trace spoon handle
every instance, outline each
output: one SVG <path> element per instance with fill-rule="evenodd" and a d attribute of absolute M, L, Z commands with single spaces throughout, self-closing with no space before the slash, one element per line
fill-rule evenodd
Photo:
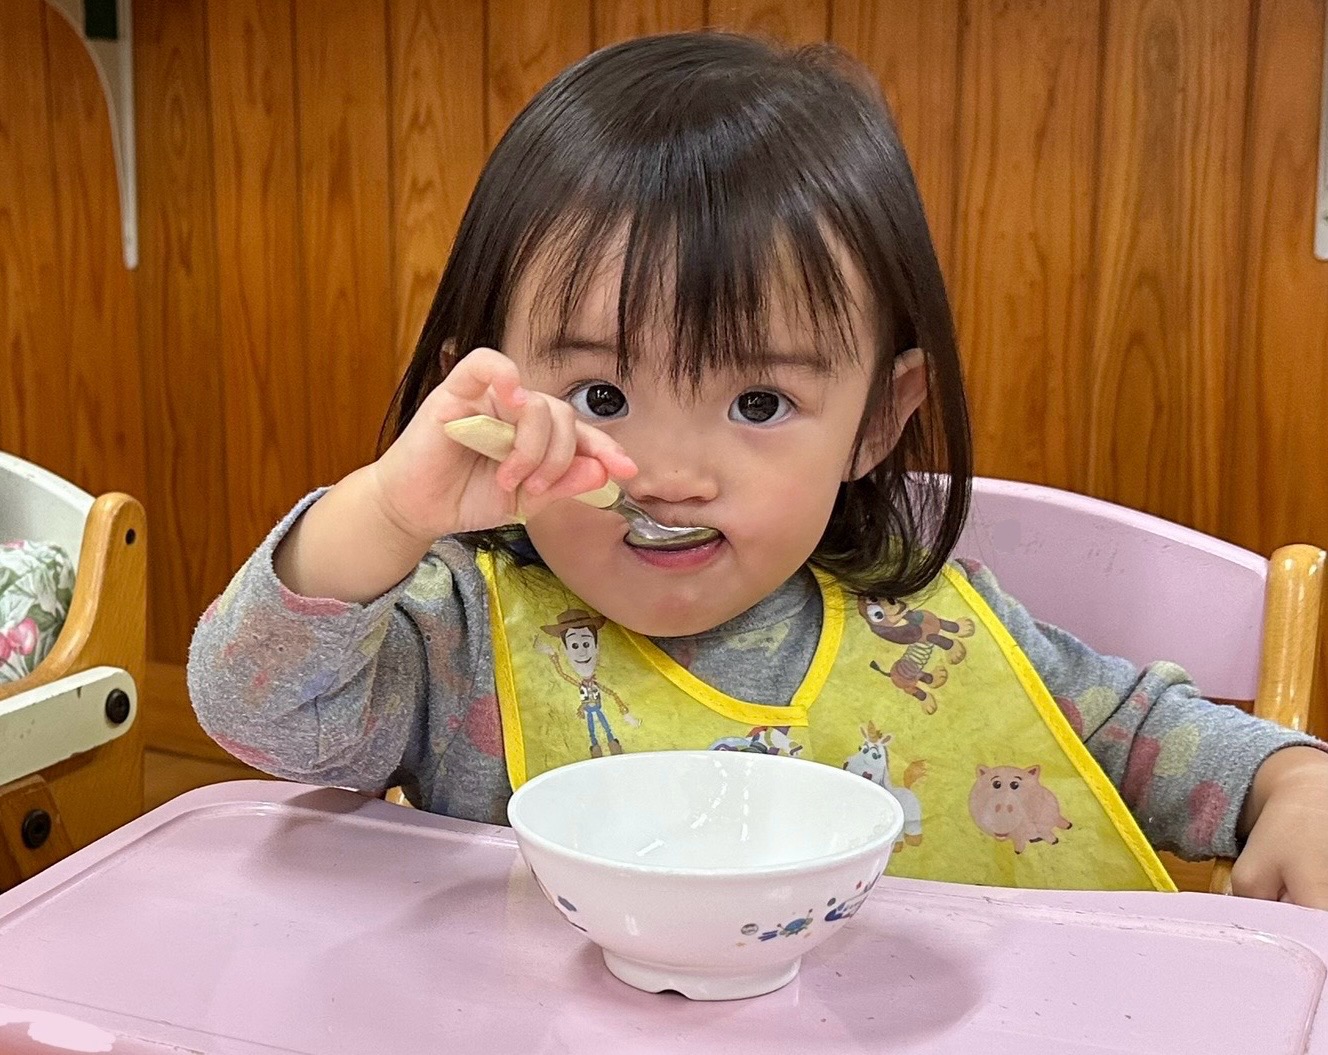
<path fill-rule="evenodd" d="M 475 415 L 445 423 L 442 428 L 448 437 L 465 447 L 495 461 L 503 461 L 511 452 L 514 446 L 515 426 L 487 415 Z M 613 505 L 619 498 L 621 491 L 617 484 L 611 480 L 601 488 L 575 496 L 577 500 L 594 507 L 604 509 Z"/>

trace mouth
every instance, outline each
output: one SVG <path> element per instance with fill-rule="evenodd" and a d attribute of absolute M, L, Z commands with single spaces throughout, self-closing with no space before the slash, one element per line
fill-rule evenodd
<path fill-rule="evenodd" d="M 695 569 L 711 561 L 727 543 L 722 533 L 716 532 L 712 537 L 690 542 L 642 545 L 632 541 L 630 537 L 624 537 L 625 546 L 639 559 L 652 567 L 671 569 Z"/>

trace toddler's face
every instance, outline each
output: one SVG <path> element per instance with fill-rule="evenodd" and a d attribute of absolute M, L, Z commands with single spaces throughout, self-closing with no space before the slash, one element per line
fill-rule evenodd
<path fill-rule="evenodd" d="M 854 466 L 853 447 L 866 399 L 874 353 L 871 330 L 858 310 L 852 321 L 860 344 L 856 363 L 842 363 L 832 375 L 817 367 L 812 326 L 776 306 L 769 321 L 772 346 L 764 375 L 710 374 L 694 394 L 685 382 L 680 390 L 666 376 L 669 341 L 664 334 L 643 336 L 644 356 L 627 382 L 617 376 L 615 348 L 619 275 L 602 273 L 587 290 L 568 328 L 569 337 L 556 362 L 547 355 L 530 303 L 539 276 L 533 276 L 517 291 L 502 350 L 518 364 L 526 387 L 568 400 L 583 418 L 610 433 L 636 462 L 640 473 L 625 485 L 629 495 L 662 524 L 711 526 L 723 533 L 720 541 L 695 549 L 662 554 L 629 546 L 623 518 L 568 500 L 529 520 L 529 537 L 550 568 L 573 592 L 604 615 L 630 629 L 649 636 L 684 636 L 712 629 L 754 605 L 786 581 L 810 556 L 826 528 L 840 483 L 869 469 L 885 452 Z M 895 387 L 900 422 L 907 420 L 925 391 L 920 357 L 908 357 L 916 366 Z M 864 303 L 861 281 L 851 283 L 858 303 Z"/>

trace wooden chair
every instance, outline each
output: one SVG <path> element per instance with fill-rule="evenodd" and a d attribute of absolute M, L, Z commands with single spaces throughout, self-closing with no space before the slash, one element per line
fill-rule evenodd
<path fill-rule="evenodd" d="M 71 608 L 52 650 L 29 676 L 0 686 L 0 891 L 8 888 L 142 813 L 143 801 L 141 725 L 136 723 L 138 690 L 144 678 L 146 654 L 146 597 L 145 516 L 142 506 L 128 494 L 108 493 L 96 499 L 53 474 L 12 456 L 0 453 L 0 540 L 25 539 L 56 543 L 70 555 L 77 568 Z"/>
<path fill-rule="evenodd" d="M 1141 666 L 1163 658 L 1183 665 L 1209 699 L 1252 705 L 1253 714 L 1302 731 L 1307 727 L 1318 648 L 1325 551 L 1305 544 L 1278 548 L 1271 560 L 1199 532 L 1115 504 L 1037 485 L 978 477 L 974 482 L 971 513 L 955 555 L 979 560 L 991 568 L 1006 591 L 1020 600 L 1037 619 L 1066 629 L 1098 651 L 1124 657 Z M 1218 861 L 1207 885 L 1214 892 L 1230 893 L 1230 861 Z M 1173 858 L 1167 858 L 1181 885 L 1195 886 L 1194 870 Z"/>

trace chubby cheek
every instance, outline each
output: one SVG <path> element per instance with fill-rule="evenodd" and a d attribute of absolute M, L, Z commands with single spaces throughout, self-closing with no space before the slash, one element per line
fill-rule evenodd
<path fill-rule="evenodd" d="M 790 556 L 798 563 L 806 559 L 819 541 L 828 523 L 838 491 L 838 482 L 821 474 L 789 472 L 774 474 L 763 474 L 746 485 L 741 503 L 740 525 L 733 525 L 734 542 L 752 547 L 753 551 Z"/>
<path fill-rule="evenodd" d="M 528 522 L 527 531 L 534 546 L 555 571 L 599 563 L 608 548 L 621 542 L 627 524 L 620 516 L 595 509 L 573 500 L 557 503 Z"/>

